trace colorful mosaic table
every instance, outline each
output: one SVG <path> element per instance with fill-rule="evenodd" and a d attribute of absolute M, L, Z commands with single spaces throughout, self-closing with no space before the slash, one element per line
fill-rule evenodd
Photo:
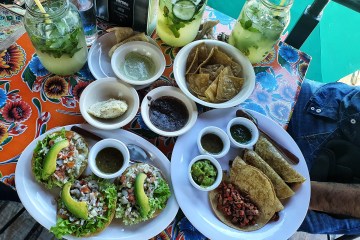
<path fill-rule="evenodd" d="M 58 76 L 50 73 L 43 67 L 38 58 L 27 34 L 24 34 L 17 42 L 4 51 L 0 52 L 0 180 L 14 187 L 14 174 L 17 160 L 22 151 L 32 140 L 53 127 L 84 122 L 79 110 L 79 97 L 86 86 L 95 80 L 86 64 L 77 74 L 70 76 Z M 254 110 L 268 116 L 285 128 L 289 120 L 311 58 L 307 55 L 283 43 L 279 42 L 265 60 L 254 66 L 256 75 L 256 84 L 255 89 L 251 96 L 241 105 L 245 108 Z M 141 136 L 148 140 L 156 146 L 170 159 L 172 150 L 177 138 L 162 137 L 149 130 L 144 123 L 139 112 L 134 119 L 123 128 Z M 153 239 L 205 239 L 205 237 L 194 228 L 180 210 L 178 215 L 168 228 Z M 161 48 L 166 58 L 166 68 L 163 76 L 149 87 L 139 91 L 140 100 L 152 89 L 163 85 L 176 86 L 172 70 L 174 58 L 179 49 L 167 46 L 154 33 L 153 37 Z M 223 32 L 229 34 L 236 20 L 208 7 L 203 18 L 207 20 L 220 20 L 219 24 L 214 28 L 214 35 Z M 110 26 L 103 22 L 99 22 L 99 28 L 104 29 Z M 198 105 L 199 113 L 209 110 Z"/>

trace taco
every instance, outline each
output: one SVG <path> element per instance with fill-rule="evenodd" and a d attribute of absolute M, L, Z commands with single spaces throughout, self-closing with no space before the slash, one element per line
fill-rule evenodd
<path fill-rule="evenodd" d="M 259 170 L 247 164 L 238 156 L 233 162 L 230 172 L 230 177 L 224 179 L 219 188 L 209 192 L 209 197 L 212 208 L 215 214 L 222 222 L 231 227 L 243 231 L 253 231 L 261 228 L 273 217 L 276 212 L 281 210 L 283 207 L 277 198 L 274 191 L 270 180 Z M 226 193 L 223 195 L 218 191 L 225 187 L 227 191 L 231 193 L 231 199 L 227 198 L 225 201 Z M 225 211 L 221 210 L 225 202 L 226 205 L 228 201 L 233 201 L 235 204 L 230 204 L 230 208 L 225 209 Z"/>
<path fill-rule="evenodd" d="M 290 197 L 295 194 L 294 193 L 294 192 L 284 181 L 263 159 L 254 151 L 247 149 L 246 151 L 245 149 L 244 159 L 246 163 L 255 167 L 262 171 L 271 181 L 274 187 L 276 194 L 276 196 L 280 199 L 284 199 Z"/>
<path fill-rule="evenodd" d="M 78 237 L 86 237 L 94 235 L 104 230 L 111 222 L 115 214 L 116 203 L 117 199 L 116 194 L 117 194 L 115 185 L 107 180 L 98 178 L 93 176 L 90 176 L 74 182 L 74 183 L 69 182 L 65 184 L 61 192 L 57 207 L 57 221 L 56 226 L 51 227 L 50 230 L 57 238 L 61 239 L 62 236 L 69 234 Z"/>
<path fill-rule="evenodd" d="M 302 175 L 292 168 L 292 167 L 271 142 L 265 137 L 261 135 L 258 140 L 255 146 L 255 150 L 258 155 L 267 162 L 284 181 L 288 183 L 303 183 L 306 179 Z"/>
<path fill-rule="evenodd" d="M 162 175 L 160 170 L 149 164 L 142 163 L 140 164 L 135 164 L 127 168 L 127 169 L 115 182 L 116 185 L 117 183 L 118 197 L 116 212 L 116 218 L 120 218 L 125 225 L 130 225 L 139 223 L 155 217 L 166 207 L 167 201 L 171 195 L 169 186 L 168 184 Z"/>
<path fill-rule="evenodd" d="M 38 142 L 33 154 L 32 163 L 32 171 L 37 181 L 43 184 L 48 188 L 51 189 L 56 186 L 61 187 L 67 182 L 72 181 L 80 177 L 80 176 L 87 166 L 88 150 L 89 152 L 88 146 L 84 138 L 75 132 L 62 129 L 62 130 L 48 134 L 44 139 Z"/>

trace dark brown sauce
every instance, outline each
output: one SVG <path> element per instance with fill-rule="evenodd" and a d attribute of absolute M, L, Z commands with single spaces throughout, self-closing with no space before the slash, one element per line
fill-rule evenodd
<path fill-rule="evenodd" d="M 189 118 L 189 114 L 185 104 L 176 98 L 167 96 L 163 96 L 154 100 L 150 102 L 149 115 L 150 121 L 158 128 L 164 131 L 168 131 L 170 132 L 179 130 L 185 126 Z"/>
<path fill-rule="evenodd" d="M 122 154 L 118 149 L 112 147 L 108 147 L 101 150 L 100 150 L 95 159 L 96 161 L 96 165 L 100 171 L 106 173 L 111 174 L 117 172 L 122 167 L 124 162 L 124 158 Z"/>
<path fill-rule="evenodd" d="M 223 142 L 219 136 L 215 134 L 211 133 L 210 133 L 203 135 L 201 138 L 201 144 L 204 149 L 209 152 L 212 153 L 216 154 L 221 152 L 222 151 L 224 146 Z"/>

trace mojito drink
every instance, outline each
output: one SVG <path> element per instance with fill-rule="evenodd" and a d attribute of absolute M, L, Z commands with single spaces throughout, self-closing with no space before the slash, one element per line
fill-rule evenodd
<path fill-rule="evenodd" d="M 206 0 L 159 0 L 158 18 L 157 23 L 156 30 L 159 37 L 166 43 L 171 46 L 180 47 L 185 45 L 189 43 L 194 40 L 198 32 L 201 22 L 203 13 L 205 9 L 206 5 Z"/>
<path fill-rule="evenodd" d="M 280 11 L 275 11 L 274 8 L 270 9 L 263 5 L 261 0 L 259 1 L 248 1 L 244 6 L 229 38 L 229 43 L 237 48 L 248 57 L 251 63 L 257 63 L 262 61 L 272 49 L 272 47 L 276 44 L 289 21 L 289 16 L 287 12 L 282 10 Z"/>
<path fill-rule="evenodd" d="M 84 33 L 79 14 L 74 5 L 67 3 L 68 9 L 65 9 L 59 13 L 59 7 L 55 4 L 50 6 L 44 5 L 47 14 L 46 17 L 34 18 L 30 16 L 25 16 L 25 27 L 29 35 L 38 56 L 41 62 L 48 71 L 58 75 L 67 75 L 72 74 L 80 70 L 87 61 L 87 48 Z M 27 14 L 36 15 L 38 10 L 35 5 L 33 8 L 27 11 Z"/>

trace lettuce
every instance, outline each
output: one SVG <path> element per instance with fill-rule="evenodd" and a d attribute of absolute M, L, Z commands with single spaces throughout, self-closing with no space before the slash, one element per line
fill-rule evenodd
<path fill-rule="evenodd" d="M 98 216 L 95 218 L 85 220 L 84 225 L 77 224 L 58 217 L 56 225 L 50 228 L 50 232 L 54 233 L 55 237 L 61 239 L 65 235 L 70 234 L 79 237 L 87 235 L 95 232 L 105 227 L 107 223 L 109 223 L 112 214 L 115 210 L 116 206 L 117 193 L 115 185 L 104 179 L 100 179 L 96 178 L 98 182 L 99 186 L 99 191 L 104 194 L 104 204 L 108 206 L 108 209 L 103 216 Z M 57 204 L 61 204 L 58 206 L 65 208 L 60 198 Z M 94 177 L 86 178 L 84 180 L 90 180 Z"/>
<path fill-rule="evenodd" d="M 50 140 L 54 140 L 60 136 L 61 137 L 65 139 L 66 139 L 66 132 L 65 128 L 62 128 L 60 132 L 57 132 L 57 134 L 49 134 L 42 140 L 37 143 L 37 145 L 34 150 L 33 159 L 34 163 L 33 167 L 33 171 L 35 178 L 38 182 L 44 183 L 47 188 L 50 189 L 54 187 L 54 185 L 59 186 L 61 186 L 61 183 L 55 179 L 51 177 L 46 181 L 42 180 L 41 175 L 42 177 L 43 167 L 43 161 L 46 157 L 46 153 L 41 151 L 42 149 L 46 148 L 50 149 L 50 145 L 49 144 Z"/>

